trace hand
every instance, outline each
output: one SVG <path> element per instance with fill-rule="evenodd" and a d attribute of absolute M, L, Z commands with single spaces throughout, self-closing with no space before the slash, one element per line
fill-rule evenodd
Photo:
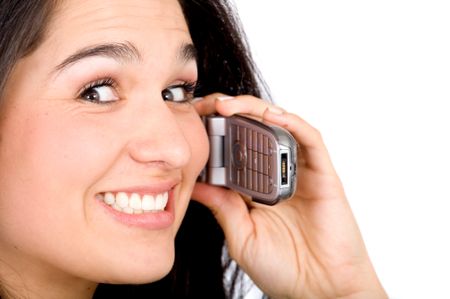
<path fill-rule="evenodd" d="M 267 206 L 255 203 L 246 203 L 241 195 L 231 190 L 199 183 L 194 187 L 193 198 L 211 209 L 224 231 L 230 255 L 264 292 L 274 298 L 387 298 L 370 261 L 357 225 L 346 198 L 342 185 L 332 164 L 319 132 L 299 117 L 252 96 L 240 96 L 221 101 L 216 99 L 222 94 L 212 94 L 193 104 L 201 116 L 216 113 L 226 116 L 241 114 L 262 120 L 266 123 L 278 125 L 290 131 L 300 145 L 299 164 L 297 170 L 297 191 L 291 199 L 272 206 Z"/>

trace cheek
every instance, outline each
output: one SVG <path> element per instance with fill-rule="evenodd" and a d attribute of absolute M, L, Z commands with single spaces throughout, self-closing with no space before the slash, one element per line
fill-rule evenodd
<path fill-rule="evenodd" d="M 180 191 L 179 199 L 176 207 L 177 223 L 175 227 L 178 228 L 186 211 L 192 192 L 194 185 L 196 182 L 199 174 L 206 164 L 209 154 L 209 143 L 206 131 L 201 120 L 200 119 L 197 114 L 193 113 L 191 115 L 178 118 L 178 124 L 190 149 L 190 158 L 188 163 L 183 170 L 183 180 L 184 182 Z"/>
<path fill-rule="evenodd" d="M 102 175 L 111 159 L 107 154 L 112 152 L 110 144 L 97 132 L 91 128 L 77 126 L 67 118 L 55 116 L 59 114 L 29 113 L 30 117 L 16 118 L 14 122 L 9 121 L 2 128 L 2 139 L 0 161 L 1 165 L 0 174 L 1 180 L 0 187 L 3 191 L 0 200 L 2 206 L 7 205 L 9 210 L 3 213 L 10 218 L 20 213 L 22 217 L 16 217 L 13 221 L 24 222 L 25 226 L 38 228 L 43 225 L 42 212 L 47 218 L 46 228 L 42 228 L 44 232 L 49 227 L 48 222 L 55 222 L 59 228 L 62 223 L 69 226 L 78 227 L 83 224 L 83 197 L 90 184 L 94 183 L 97 177 Z M 71 221 L 62 221 L 69 218 Z"/>
<path fill-rule="evenodd" d="M 50 263 L 56 263 L 55 260 L 65 261 L 64 256 L 81 256 L 80 248 L 74 244 L 85 243 L 87 226 L 85 219 L 85 201 L 83 200 L 86 190 L 105 169 L 107 161 L 105 148 L 111 149 L 111 145 L 94 130 L 74 125 L 73 119 L 48 110 L 44 112 L 37 107 L 22 109 L 10 110 L 5 114 L 11 117 L 3 120 L 0 126 L 1 135 L 0 148 L 0 247 L 3 252 L 10 252 L 16 256 L 18 251 L 37 256 Z"/>
<path fill-rule="evenodd" d="M 59 118 L 48 118 L 30 122 L 26 136 L 23 136 L 22 141 L 18 146 L 22 149 L 24 166 L 23 169 L 28 170 L 23 174 L 26 181 L 35 181 L 46 185 L 50 185 L 51 190 L 57 190 L 69 193 L 82 191 L 88 187 L 87 184 L 93 183 L 97 177 L 100 177 L 107 167 L 112 155 L 114 144 L 111 144 L 104 135 L 100 134 L 98 130 L 82 122 L 72 122 Z"/>
<path fill-rule="evenodd" d="M 198 175 L 205 165 L 208 159 L 209 155 L 209 142 L 207 134 L 203 124 L 199 117 L 195 114 L 194 116 L 185 121 L 180 127 L 183 128 L 185 137 L 189 145 L 191 150 L 191 154 L 190 167 L 194 173 L 194 180 L 196 180 Z"/>

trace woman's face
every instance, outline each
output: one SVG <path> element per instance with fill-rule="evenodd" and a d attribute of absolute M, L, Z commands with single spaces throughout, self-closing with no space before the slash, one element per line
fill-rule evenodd
<path fill-rule="evenodd" d="M 12 268 L 23 273 L 40 272 L 59 273 L 94 281 L 120 283 L 126 282 L 141 283 L 159 279 L 170 270 L 174 256 L 174 238 L 185 212 L 194 183 L 208 156 L 208 142 L 200 119 L 191 104 L 183 102 L 197 76 L 191 38 L 179 4 L 176 0 L 110 0 L 68 0 L 58 6 L 43 42 L 37 49 L 18 63 L 9 79 L 0 112 L 0 260 L 7 260 Z"/>

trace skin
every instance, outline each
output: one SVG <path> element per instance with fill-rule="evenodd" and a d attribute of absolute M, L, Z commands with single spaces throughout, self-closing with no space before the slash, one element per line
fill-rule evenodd
<path fill-rule="evenodd" d="M 298 179 L 296 193 L 291 199 L 270 207 L 255 203 L 246 203 L 241 196 L 230 190 L 220 189 L 204 184 L 198 184 L 194 190 L 193 197 L 210 208 L 223 228 L 225 233 L 230 254 L 262 290 L 272 298 L 387 298 L 373 268 L 357 225 L 348 203 L 341 183 L 333 166 L 323 141 L 319 132 L 300 117 L 251 96 L 240 96 L 228 98 L 220 94 L 213 94 L 194 104 L 201 115 L 216 112 L 228 116 L 235 114 L 242 114 L 285 128 L 291 132 L 299 144 L 301 153 L 298 158 Z"/>
<path fill-rule="evenodd" d="M 19 61 L 9 79 L 0 109 L 0 165 L 0 252 L 2 284 L 23 292 L 30 298 L 90 298 L 98 282 L 125 283 L 142 283 L 160 279 L 171 269 L 174 257 L 174 238 L 185 212 L 196 179 L 208 156 L 208 140 L 200 119 L 192 104 L 163 101 L 161 92 L 169 86 L 197 80 L 197 68 L 194 60 L 185 61 L 179 58 L 181 46 L 192 42 L 178 1 L 108 1 L 94 0 L 84 1 L 65 1 L 58 9 L 49 27 L 47 38 L 33 53 Z M 173 192 L 175 215 L 174 223 L 164 229 L 148 229 L 126 225 L 115 220 L 95 198 L 99 192 L 146 186 L 157 187 L 167 181 L 177 182 Z M 139 57 L 112 57 L 96 56 L 84 58 L 56 71 L 56 67 L 67 58 L 83 48 L 111 42 L 131 44 L 139 53 Z M 113 88 L 106 87 L 107 96 L 119 99 L 107 105 L 88 102 L 79 98 L 78 93 L 83 86 L 104 77 L 112 77 L 118 82 Z"/>
<path fill-rule="evenodd" d="M 180 46 L 191 41 L 181 10 L 176 0 L 124 1 L 71 0 L 59 7 L 50 25 L 46 39 L 36 50 L 17 64 L 8 81 L 3 101 L 0 105 L 0 252 L 0 275 L 2 283 L 30 298 L 90 298 L 98 282 L 125 283 L 139 283 L 157 280 L 167 273 L 172 266 L 174 238 L 191 196 L 211 209 L 224 230 L 231 255 L 261 288 L 272 298 L 387 298 L 372 266 L 340 181 L 333 167 L 319 132 L 299 117 L 251 96 L 240 96 L 224 101 L 217 100 L 219 94 L 210 95 L 192 105 L 162 101 L 161 92 L 169 86 L 196 80 L 196 63 L 178 59 Z M 232 191 L 194 182 L 208 157 L 208 143 L 199 115 L 206 115 L 214 112 L 227 116 L 237 113 L 243 114 L 289 129 L 300 145 L 301 151 L 297 192 L 292 199 L 271 207 L 246 202 L 240 195 Z M 124 225 L 106 213 L 95 197 L 99 192 L 143 185 L 158 185 L 168 180 L 176 181 L 174 200 L 175 218 L 173 224 L 162 229 L 147 229 Z M 66 58 L 85 47 L 111 42 L 132 45 L 139 53 L 138 58 L 89 57 L 68 65 L 59 71 L 54 71 Z M 113 77 L 117 82 L 110 92 L 120 100 L 107 106 L 80 100 L 79 91 L 84 85 L 104 77 Z"/>

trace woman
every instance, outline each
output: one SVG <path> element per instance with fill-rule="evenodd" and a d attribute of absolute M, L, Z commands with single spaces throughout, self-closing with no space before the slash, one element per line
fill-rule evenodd
<path fill-rule="evenodd" d="M 131 0 L 2 1 L 0 5 L 1 38 L 0 125 L 0 278 L 3 298 L 102 298 L 109 294 L 140 297 L 171 298 L 222 298 L 230 295 L 223 286 L 222 249 L 225 237 L 229 254 L 267 295 L 274 298 L 386 298 L 374 271 L 339 181 L 318 132 L 299 117 L 258 99 L 260 92 L 251 61 L 229 8 L 224 1 Z M 196 179 L 208 157 L 207 137 L 199 116 L 212 113 L 226 115 L 245 114 L 288 129 L 299 142 L 303 155 L 299 170 L 298 190 L 292 199 L 272 207 L 246 203 L 241 196 L 233 191 L 198 183 Z M 224 234 L 205 208 L 197 204 L 188 205 L 191 197 L 212 211 Z"/>

